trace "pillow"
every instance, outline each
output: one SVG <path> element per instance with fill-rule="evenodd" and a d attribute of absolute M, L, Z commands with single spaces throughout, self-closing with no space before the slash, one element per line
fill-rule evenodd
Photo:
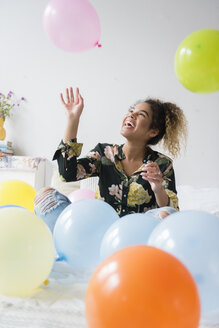
<path fill-rule="evenodd" d="M 80 181 L 80 188 L 83 189 L 91 190 L 95 192 L 96 192 L 97 187 L 98 185 L 99 177 L 89 177 L 91 178 L 84 179 Z"/>
<path fill-rule="evenodd" d="M 79 181 L 71 182 L 63 182 L 61 179 L 57 168 L 56 167 L 53 169 L 53 173 L 51 183 L 51 187 L 57 190 L 61 193 L 67 196 L 72 192 L 76 190 L 80 189 L 80 183 Z"/>
<path fill-rule="evenodd" d="M 219 188 L 214 187 L 210 188 L 200 188 L 194 187 L 190 185 L 179 185 L 177 188 L 179 203 L 180 210 L 198 210 L 210 212 L 212 214 L 219 216 Z"/>

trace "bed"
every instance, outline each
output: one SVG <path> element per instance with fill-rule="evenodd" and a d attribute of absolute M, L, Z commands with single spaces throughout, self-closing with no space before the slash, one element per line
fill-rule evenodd
<path fill-rule="evenodd" d="M 42 286 L 32 297 L 24 298 L 0 296 L 0 327 L 3 328 L 87 328 L 85 316 L 85 307 L 84 300 L 87 286 L 87 282 L 91 274 L 87 272 L 77 272 L 63 262 L 55 262 L 54 266 L 49 278 L 49 284 L 46 286 Z M 204 320 L 200 323 L 200 328 L 214 328 L 219 327 L 219 316 L 216 312 L 216 314 Z"/>
<path fill-rule="evenodd" d="M 43 284 L 32 296 L 26 298 L 8 297 L 0 294 L 0 328 L 73 328 L 87 328 L 85 316 L 85 295 L 91 273 L 72 269 L 67 263 L 60 261 L 55 261 L 52 271 L 49 277 L 49 282 L 47 285 Z M 191 186 L 178 186 L 178 194 L 180 202 L 180 206 L 181 210 L 193 209 L 204 210 L 219 216 L 219 188 L 195 188 Z M 67 195 L 74 190 L 79 188 L 86 189 L 95 190 L 97 182 L 97 178 L 92 178 L 79 182 L 63 184 L 55 173 L 51 185 L 55 188 Z M 214 328 L 219 327 L 219 312 L 213 314 L 207 318 L 202 318 L 199 328 Z"/>

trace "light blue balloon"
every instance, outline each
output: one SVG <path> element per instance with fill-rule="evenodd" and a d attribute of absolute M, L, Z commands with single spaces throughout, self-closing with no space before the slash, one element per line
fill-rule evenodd
<path fill-rule="evenodd" d="M 163 207 L 154 209 L 152 209 L 146 212 L 146 214 L 148 214 L 152 215 L 157 218 L 161 221 L 163 221 L 163 220 L 160 216 L 160 212 L 164 211 L 166 212 L 170 215 L 177 212 L 177 210 L 169 206 L 167 206 Z"/>
<path fill-rule="evenodd" d="M 16 205 L 12 204 L 8 204 L 6 205 L 2 205 L 1 204 L 0 209 L 10 207 L 16 207 L 23 208 L 23 207 Z"/>
<path fill-rule="evenodd" d="M 148 245 L 154 246 L 168 252 L 178 258 L 189 270 L 196 282 L 200 294 L 202 313 L 202 317 L 204 317 L 213 311 L 218 310 L 219 313 L 219 218 L 209 213 L 200 211 L 182 211 L 169 216 L 158 226 L 154 230 L 149 238 Z"/>
<path fill-rule="evenodd" d="M 101 200 L 91 199 L 83 199 L 71 204 L 67 206 L 57 219 L 54 229 L 54 239 L 56 250 L 60 258 L 64 260 L 73 267 L 82 269 L 93 270 L 100 262 L 100 258 L 99 254 L 100 250 L 100 246 L 103 236 L 106 231 L 119 217 L 117 213 L 112 206 Z"/>
<path fill-rule="evenodd" d="M 123 248 L 133 245 L 143 244 L 147 244 L 148 239 L 152 231 L 160 222 L 158 219 L 149 214 L 143 214 L 138 213 L 134 214 L 130 214 L 123 217 L 118 221 L 112 224 L 106 232 L 103 238 L 100 249 L 100 256 L 102 260 L 104 259 L 113 253 Z"/>

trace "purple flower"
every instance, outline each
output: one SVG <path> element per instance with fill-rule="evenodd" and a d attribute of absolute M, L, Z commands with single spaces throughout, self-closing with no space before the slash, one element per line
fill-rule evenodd
<path fill-rule="evenodd" d="M 3 117 L 3 113 L 0 113 L 0 117 Z"/>
<path fill-rule="evenodd" d="M 22 96 L 21 100 L 25 100 L 24 96 L 23 98 Z"/>
<path fill-rule="evenodd" d="M 17 104 L 17 106 L 20 106 L 20 104 Z"/>

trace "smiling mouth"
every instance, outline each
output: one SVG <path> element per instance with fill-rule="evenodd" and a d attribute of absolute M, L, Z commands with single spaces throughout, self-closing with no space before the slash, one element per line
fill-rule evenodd
<path fill-rule="evenodd" d="M 134 128 L 135 126 L 132 122 L 126 121 L 124 124 L 125 127 L 130 128 Z"/>

